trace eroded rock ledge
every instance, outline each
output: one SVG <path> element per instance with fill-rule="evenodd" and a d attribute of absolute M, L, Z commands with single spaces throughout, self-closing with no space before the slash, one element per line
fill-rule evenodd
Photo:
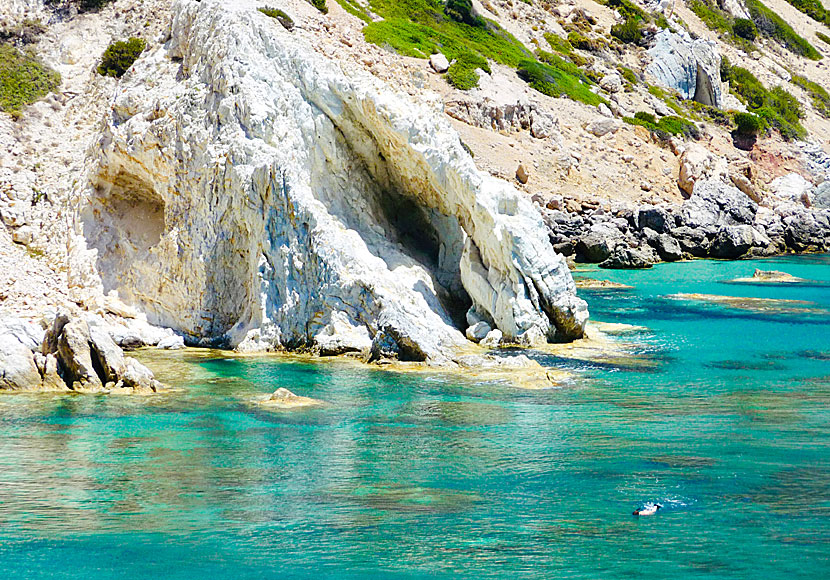
<path fill-rule="evenodd" d="M 99 276 L 103 292 L 117 290 L 121 299 L 146 313 L 150 322 L 179 330 L 194 344 L 216 343 L 242 349 L 315 348 L 328 355 L 361 350 L 391 352 L 403 360 L 449 362 L 466 343 L 462 330 L 480 321 L 501 332 L 504 340 L 527 344 L 581 337 L 588 316 L 562 256 L 554 252 L 539 213 L 511 185 L 479 172 L 448 123 L 432 110 L 407 100 L 364 72 L 343 68 L 313 51 L 300 29 L 290 32 L 256 10 L 257 3 L 180 0 L 174 4 L 170 38 L 164 47 L 142 57 L 122 82 L 100 142 L 101 152 L 84 216 L 82 244 L 87 244 L 88 271 Z"/>
<path fill-rule="evenodd" d="M 0 391 L 60 391 L 86 393 L 130 393 L 147 394 L 159 391 L 163 386 L 146 367 L 133 358 L 125 356 L 108 331 L 98 326 L 91 326 L 82 318 L 59 313 L 48 326 L 47 330 L 33 322 L 10 318 L 0 321 Z"/>

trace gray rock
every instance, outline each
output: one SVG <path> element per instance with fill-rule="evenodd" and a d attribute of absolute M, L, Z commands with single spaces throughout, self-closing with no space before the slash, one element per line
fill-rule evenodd
<path fill-rule="evenodd" d="M 10 390 L 17 391 L 38 390 L 42 383 L 42 378 L 35 364 L 32 351 L 10 333 L 2 333 L 0 337 L 0 390 Z"/>
<path fill-rule="evenodd" d="M 753 245 L 754 237 L 752 227 L 747 225 L 724 225 L 719 230 L 712 245 L 710 252 L 711 256 L 718 258 L 737 258 L 746 254 Z"/>
<path fill-rule="evenodd" d="M 70 320 L 66 317 L 57 316 L 51 332 L 56 345 L 56 354 L 62 370 L 64 380 L 74 390 L 99 391 L 103 389 L 104 384 L 97 374 L 92 359 L 91 341 L 89 328 L 85 320 L 79 319 Z M 52 338 L 48 338 L 51 344 Z"/>
<path fill-rule="evenodd" d="M 655 261 L 653 254 L 650 250 L 642 247 L 635 248 L 631 248 L 619 245 L 608 259 L 599 264 L 599 267 L 610 269 L 638 269 L 651 268 Z"/>
<path fill-rule="evenodd" d="M 656 241 L 653 246 L 662 260 L 668 262 L 680 260 L 682 257 L 682 250 L 678 241 L 668 234 L 660 234 L 656 239 Z"/>
<path fill-rule="evenodd" d="M 708 255 L 712 242 L 707 230 L 703 228 L 691 228 L 687 226 L 682 226 L 672 230 L 672 236 L 678 243 L 682 251 L 690 254 L 696 257 L 704 257 Z"/>
<path fill-rule="evenodd" d="M 120 382 L 122 387 L 129 389 L 137 393 L 146 393 L 157 392 L 163 386 L 154 377 L 153 373 L 147 367 L 143 365 L 135 359 L 130 357 L 125 357 L 125 370 Z"/>
<path fill-rule="evenodd" d="M 446 56 L 441 53 L 436 53 L 431 55 L 429 61 L 432 68 L 438 73 L 446 73 L 450 65 L 450 64 Z"/>
<path fill-rule="evenodd" d="M 622 240 L 618 238 L 613 238 L 603 234 L 594 232 L 589 232 L 579 238 L 576 244 L 576 251 L 579 261 L 594 263 L 602 262 L 608 259 L 614 249 Z"/>
<path fill-rule="evenodd" d="M 155 346 L 160 349 L 176 350 L 185 348 L 184 339 L 180 336 L 174 335 L 164 338 Z"/>
<path fill-rule="evenodd" d="M 480 344 L 487 348 L 494 348 L 498 347 L 503 337 L 503 333 L 497 329 L 493 329 L 481 340 Z"/>
<path fill-rule="evenodd" d="M 609 133 L 616 132 L 620 127 L 620 122 L 613 118 L 601 117 L 594 120 L 585 127 L 587 131 L 597 137 L 601 137 Z"/>
<path fill-rule="evenodd" d="M 676 33 L 663 29 L 656 35 L 654 44 L 648 52 L 652 59 L 646 70 L 662 85 L 676 90 L 686 99 L 692 99 L 703 104 L 721 108 L 721 89 L 720 68 L 721 58 L 715 43 L 701 39 L 693 40 L 686 32 Z"/>
<path fill-rule="evenodd" d="M 821 209 L 830 209 L 830 181 L 823 182 L 817 187 L 812 200 L 813 207 Z"/>
<path fill-rule="evenodd" d="M 492 330 L 491 326 L 482 320 L 467 328 L 465 334 L 468 340 L 475 342 L 479 342 L 486 337 L 488 333 Z"/>
<path fill-rule="evenodd" d="M 640 228 L 649 228 L 659 233 L 668 232 L 674 225 L 674 217 L 664 209 L 657 207 L 649 207 L 640 209 L 637 220 Z"/>
<path fill-rule="evenodd" d="M 610 93 L 616 93 L 623 90 L 623 84 L 622 79 L 618 73 L 612 73 L 605 76 L 600 80 L 599 84 L 602 89 Z"/>
<path fill-rule="evenodd" d="M 101 381 L 105 386 L 111 383 L 116 383 L 120 377 L 124 375 L 126 368 L 125 358 L 123 352 L 112 339 L 108 333 L 99 327 L 93 327 L 89 329 L 91 354 Z"/>

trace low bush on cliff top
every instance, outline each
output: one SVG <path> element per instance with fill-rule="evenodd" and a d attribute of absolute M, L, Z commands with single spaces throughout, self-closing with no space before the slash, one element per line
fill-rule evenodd
<path fill-rule="evenodd" d="M 719 7 L 716 0 L 692 0 L 687 3 L 687 7 L 699 17 L 707 27 L 716 32 L 725 40 L 749 53 L 755 49 L 753 42 L 754 38 L 748 26 L 757 33 L 753 22 L 745 19 L 735 19 L 730 14 Z"/>
<path fill-rule="evenodd" d="M 7 43 L 0 43 L 0 109 L 17 117 L 23 107 L 36 101 L 58 87 L 61 80 L 60 75 L 43 64 L 30 52 L 22 52 Z"/>
<path fill-rule="evenodd" d="M 616 39 L 625 44 L 639 44 L 643 37 L 643 34 L 638 21 L 629 17 L 624 23 L 612 25 L 610 33 Z"/>
<path fill-rule="evenodd" d="M 326 0 L 308 0 L 310 4 L 320 11 L 321 13 L 326 14 L 328 13 L 328 8 Z"/>
<path fill-rule="evenodd" d="M 736 125 L 736 130 L 739 135 L 750 136 L 757 135 L 765 127 L 762 119 L 755 114 L 739 112 L 734 115 L 733 119 Z"/>
<path fill-rule="evenodd" d="M 118 41 L 113 43 L 107 48 L 102 56 L 102 60 L 97 69 L 98 73 L 104 76 L 110 76 L 119 78 L 125 74 L 146 47 L 146 43 L 143 39 L 132 37 L 125 41 Z"/>

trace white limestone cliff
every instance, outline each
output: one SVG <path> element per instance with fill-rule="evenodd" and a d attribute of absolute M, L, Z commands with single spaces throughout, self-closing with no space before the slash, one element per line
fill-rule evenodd
<path fill-rule="evenodd" d="M 193 342 L 218 342 L 243 349 L 315 347 L 325 353 L 390 349 L 403 359 L 447 362 L 464 343 L 465 319 L 485 320 L 510 340 L 527 344 L 580 337 L 588 315 L 563 258 L 553 250 L 540 215 L 514 187 L 477 170 L 455 132 L 435 111 L 401 96 L 370 75 L 330 61 L 313 50 L 304 37 L 256 11 L 257 3 L 177 0 L 170 35 L 164 46 L 142 56 L 121 82 L 99 144 L 100 157 L 76 242 L 89 248 L 85 259 L 74 260 L 77 278 L 98 275 L 104 294 L 116 289 L 121 299 L 146 313 L 150 322 L 180 330 Z"/>

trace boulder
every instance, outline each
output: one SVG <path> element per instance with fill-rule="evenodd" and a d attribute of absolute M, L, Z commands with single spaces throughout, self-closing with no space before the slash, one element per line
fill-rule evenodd
<path fill-rule="evenodd" d="M 45 350 L 43 354 L 55 353 L 60 364 L 64 380 L 71 389 L 77 391 L 99 391 L 103 389 L 104 384 L 96 372 L 92 359 L 91 340 L 88 324 L 81 318 L 70 319 L 67 315 L 58 315 L 43 345 L 55 345 L 54 349 Z"/>
<path fill-rule="evenodd" d="M 176 350 L 185 348 L 184 340 L 181 336 L 173 335 L 160 340 L 155 348 L 171 350 Z"/>
<path fill-rule="evenodd" d="M 656 250 L 661 260 L 668 262 L 676 261 L 682 259 L 682 250 L 679 243 L 675 238 L 668 234 L 660 234 L 655 240 L 653 246 Z"/>
<path fill-rule="evenodd" d="M 42 377 L 34 361 L 33 353 L 28 346 L 24 345 L 17 337 L 10 333 L 0 333 L 0 390 L 25 391 L 38 390 L 42 383 Z"/>
<path fill-rule="evenodd" d="M 159 391 L 163 386 L 159 381 L 155 380 L 154 375 L 148 368 L 132 357 L 125 357 L 125 367 L 124 372 L 120 379 L 120 383 L 116 385 L 116 388 L 120 387 L 132 390 L 133 393 L 146 394 Z"/>
<path fill-rule="evenodd" d="M 619 245 L 608 259 L 599 264 L 599 267 L 611 269 L 638 269 L 651 268 L 655 262 L 653 254 L 650 250 L 642 247 L 631 248 Z"/>
<path fill-rule="evenodd" d="M 445 73 L 449 68 L 450 64 L 446 56 L 439 52 L 431 55 L 429 61 L 432 68 L 435 72 L 440 73 Z"/>
<path fill-rule="evenodd" d="M 689 143 L 684 149 L 680 156 L 680 167 L 678 177 L 678 187 L 689 196 L 693 194 L 696 183 L 705 179 L 712 180 L 722 180 L 728 172 L 728 165 L 725 160 L 712 154 L 709 150 L 697 143 Z"/>
<path fill-rule="evenodd" d="M 685 31 L 673 32 L 667 28 L 657 33 L 653 46 L 647 51 L 652 60 L 645 70 L 650 74 L 663 86 L 676 90 L 686 99 L 692 99 L 703 104 L 721 108 L 721 89 L 720 68 L 721 58 L 715 42 L 692 38 Z"/>
<path fill-rule="evenodd" d="M 617 73 L 612 73 L 607 75 L 606 75 L 600 80 L 599 84 L 602 89 L 610 93 L 616 93 L 623 90 L 623 84 L 621 76 Z"/>
<path fill-rule="evenodd" d="M 830 209 L 830 181 L 825 181 L 818 185 L 813 196 L 812 203 L 813 207 L 820 209 Z"/>
<path fill-rule="evenodd" d="M 481 340 L 480 344 L 487 348 L 495 348 L 499 346 L 503 337 L 503 333 L 497 329 L 493 329 Z"/>
<path fill-rule="evenodd" d="M 674 225 L 674 218 L 669 212 L 662 208 L 658 207 L 646 207 L 639 210 L 637 218 L 637 222 L 640 229 L 649 228 L 659 233 L 663 233 L 669 231 Z"/>
<path fill-rule="evenodd" d="M 105 387 L 114 385 L 124 374 L 126 370 L 126 364 L 123 352 L 112 339 L 108 333 L 99 327 L 91 327 L 89 330 L 89 340 L 91 349 L 90 353 L 101 381 Z"/>
<path fill-rule="evenodd" d="M 719 230 L 714 240 L 710 252 L 710 256 L 718 258 L 727 258 L 731 259 L 738 258 L 744 255 L 755 245 L 759 235 L 750 225 L 724 225 Z"/>
<path fill-rule="evenodd" d="M 712 243 L 711 238 L 714 234 L 710 237 L 708 230 L 703 228 L 693 228 L 686 226 L 681 226 L 672 230 L 671 236 L 678 244 L 683 252 L 686 252 L 696 257 L 704 257 L 708 255 Z"/>
<path fill-rule="evenodd" d="M 769 185 L 770 191 L 775 195 L 783 199 L 801 203 L 808 207 L 811 205 L 809 194 L 813 189 L 813 185 L 802 176 L 796 173 L 790 173 L 773 180 Z"/>
<path fill-rule="evenodd" d="M 600 117 L 589 123 L 586 127 L 587 131 L 597 137 L 601 137 L 607 134 L 616 132 L 621 126 L 619 121 L 613 118 L 604 117 Z"/>
<path fill-rule="evenodd" d="M 479 342 L 483 339 L 490 333 L 492 329 L 489 324 L 483 321 L 479 321 L 467 328 L 465 334 L 468 340 L 475 342 Z"/>
<path fill-rule="evenodd" d="M 598 263 L 608 259 L 614 249 L 622 240 L 618 237 L 612 237 L 605 234 L 594 232 L 588 232 L 577 240 L 576 247 L 576 251 L 579 261 L 591 263 Z"/>
<path fill-rule="evenodd" d="M 520 183 L 525 184 L 528 182 L 529 176 L 523 164 L 520 163 L 516 171 L 516 178 Z"/>

